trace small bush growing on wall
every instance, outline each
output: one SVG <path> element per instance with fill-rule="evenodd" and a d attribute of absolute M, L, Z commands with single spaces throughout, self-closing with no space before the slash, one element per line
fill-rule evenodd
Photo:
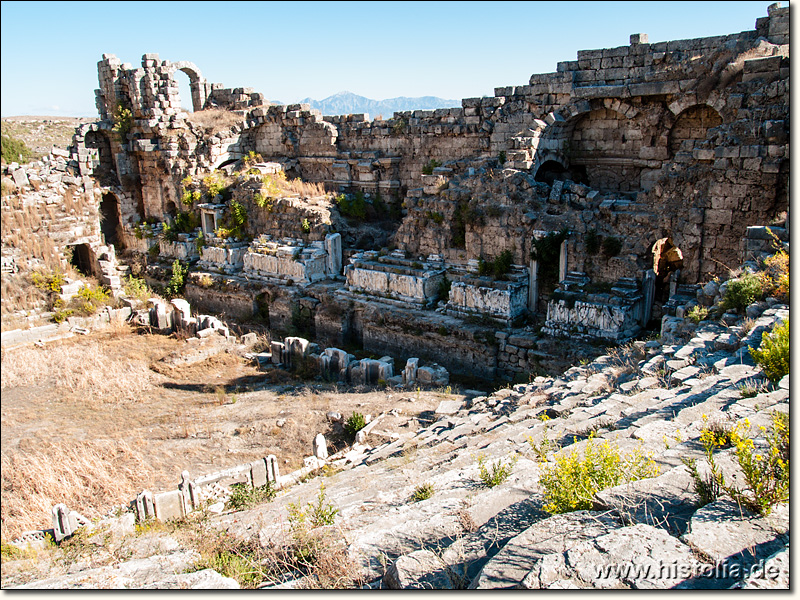
<path fill-rule="evenodd" d="M 133 118 L 131 110 L 125 107 L 121 104 L 117 104 L 112 111 L 112 115 L 111 116 L 114 123 L 112 129 L 118 136 L 120 142 L 123 143 L 127 140 L 127 136 L 130 132 L 133 126 Z"/>
<path fill-rule="evenodd" d="M 592 255 L 596 255 L 599 251 L 601 247 L 601 237 L 597 233 L 596 229 L 592 228 L 586 233 L 585 240 L 586 250 L 587 254 Z"/>
<path fill-rule="evenodd" d="M 607 236 L 602 242 L 602 247 L 603 255 L 608 258 L 616 256 L 621 252 L 622 248 L 622 242 L 619 238 L 612 236 Z"/>
<path fill-rule="evenodd" d="M 441 166 L 439 162 L 435 159 L 431 159 L 427 164 L 423 166 L 422 171 L 423 175 L 432 175 L 435 168 Z"/>

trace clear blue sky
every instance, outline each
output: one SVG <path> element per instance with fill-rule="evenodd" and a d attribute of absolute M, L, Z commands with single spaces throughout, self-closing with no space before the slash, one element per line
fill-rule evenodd
<path fill-rule="evenodd" d="M 114 54 L 121 60 L 140 67 L 142 54 L 154 51 L 161 59 L 193 61 L 209 81 L 231 87 L 251 87 L 275 101 L 294 102 L 306 97 L 321 99 L 344 90 L 374 99 L 428 95 L 451 99 L 492 95 L 495 87 L 526 84 L 531 74 L 555 71 L 557 62 L 576 59 L 577 50 L 628 45 L 630 33 L 648 33 L 651 42 L 729 34 L 755 28 L 755 19 L 766 15 L 769 1 L 688 2 L 82 2 L 37 2 L 3 1 L 0 28 L 0 113 L 3 117 L 19 115 L 95 116 L 94 90 L 98 87 L 96 65 L 104 53 Z"/>

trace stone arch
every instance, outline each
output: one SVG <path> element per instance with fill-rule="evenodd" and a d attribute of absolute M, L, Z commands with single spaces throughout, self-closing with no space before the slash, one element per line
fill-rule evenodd
<path fill-rule="evenodd" d="M 677 115 L 669 130 L 668 137 L 668 144 L 669 156 L 674 157 L 680 150 L 691 151 L 694 147 L 695 142 L 705 141 L 709 129 L 721 125 L 723 120 L 720 114 L 712 107 L 706 104 L 695 104 L 685 108 Z"/>
<path fill-rule="evenodd" d="M 532 172 L 536 173 L 550 160 L 556 161 L 569 171 L 571 179 L 585 183 L 593 187 L 608 187 L 603 185 L 596 185 L 589 172 L 593 167 L 586 163 L 603 162 L 606 157 L 598 156 L 593 152 L 585 152 L 580 139 L 576 145 L 576 130 L 580 134 L 586 120 L 602 111 L 611 112 L 618 116 L 618 120 L 629 126 L 640 111 L 628 101 L 612 98 L 590 100 L 582 99 L 576 100 L 545 116 L 543 121 L 546 125 L 539 142 L 539 148 L 533 158 Z M 617 178 L 611 189 L 622 191 L 626 191 L 624 182 L 635 180 L 636 185 L 630 186 L 630 191 L 638 190 L 639 168 L 633 177 Z M 611 156 L 611 162 L 622 163 L 637 163 L 639 156 L 638 146 L 623 157 Z M 636 139 L 641 140 L 641 131 L 627 136 L 626 142 L 633 146 Z M 614 168 L 621 168 L 618 163 Z"/>
<path fill-rule="evenodd" d="M 668 300 L 670 292 L 670 280 L 674 273 L 678 273 L 684 269 L 682 250 L 674 244 L 672 237 L 668 236 L 656 240 L 650 248 L 649 253 L 653 270 L 655 274 L 655 299 L 662 302 Z"/>
<path fill-rule="evenodd" d="M 105 244 L 110 245 L 114 245 L 117 250 L 121 250 L 124 246 L 123 241 L 121 221 L 121 214 L 119 201 L 115 194 L 106 191 L 102 196 L 99 206 L 100 228 Z"/>
<path fill-rule="evenodd" d="M 187 61 L 178 61 L 169 64 L 170 74 L 174 82 L 174 76 L 176 71 L 181 71 L 189 77 L 190 85 L 192 110 L 196 112 L 203 110 L 211 90 L 211 86 L 206 81 L 203 77 L 199 69 L 194 63 Z"/>
<path fill-rule="evenodd" d="M 629 192 L 639 191 L 642 166 L 639 159 L 643 140 L 643 133 L 637 122 L 629 116 L 629 111 L 619 112 L 620 106 L 611 102 L 576 117 L 568 142 L 569 159 L 572 167 L 581 166 L 585 168 L 587 173 L 587 183 L 592 187 L 614 191 Z"/>

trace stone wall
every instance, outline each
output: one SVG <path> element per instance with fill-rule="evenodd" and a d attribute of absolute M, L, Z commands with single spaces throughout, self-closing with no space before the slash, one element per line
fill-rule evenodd
<path fill-rule="evenodd" d="M 141 196 L 140 216 L 161 216 L 176 199 L 180 178 L 239 158 L 251 151 L 285 164 L 298 177 L 346 189 L 376 192 L 427 204 L 423 167 L 436 160 L 457 175 L 472 173 L 490 160 L 505 159 L 501 167 L 520 170 L 553 187 L 568 178 L 588 191 L 608 195 L 608 209 L 627 201 L 636 221 L 650 227 L 650 233 L 635 232 L 624 253 L 634 257 L 603 276 L 640 276 L 650 245 L 668 236 L 687 258 L 683 276 L 692 282 L 720 273 L 720 264 L 737 262 L 745 226 L 769 221 L 788 209 L 788 8 L 771 6 L 754 30 L 723 36 L 649 44 L 646 34 L 634 34 L 628 46 L 578 52 L 577 60 L 560 62 L 555 73 L 532 75 L 527 85 L 496 87 L 494 98 L 464 99 L 460 108 L 396 113 L 392 118 L 369 121 L 362 115 L 325 117 L 303 105 L 271 106 L 249 88 L 228 89 L 207 83 L 192 63 L 172 63 L 147 54 L 137 69 L 107 54 L 99 64 L 98 108 L 106 131 L 119 105 L 130 108 L 134 121 L 122 145 L 109 142 L 119 176 L 123 167 L 130 182 L 122 182 L 128 204 Z M 492 238 L 491 228 L 514 226 L 521 230 L 515 251 L 523 255 L 534 228 L 552 231 L 540 223 L 555 212 L 563 216 L 559 223 L 584 234 L 602 207 L 592 201 L 578 203 L 591 214 L 579 224 L 565 213 L 571 201 L 558 190 L 546 212 L 527 219 L 488 215 L 483 225 L 472 229 L 465 244 L 453 235 L 435 252 L 451 259 L 463 248 L 466 259 L 477 259 Z M 179 69 L 190 75 L 194 105 L 230 109 L 241 116 L 240 123 L 206 137 L 181 111 L 173 75 Z M 604 220 L 608 233 L 626 237 L 626 214 Z"/>

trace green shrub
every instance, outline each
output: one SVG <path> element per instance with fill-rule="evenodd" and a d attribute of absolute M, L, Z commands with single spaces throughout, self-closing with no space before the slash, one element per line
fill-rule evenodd
<path fill-rule="evenodd" d="M 447 302 L 449 299 L 449 293 L 452 287 L 452 283 L 450 279 L 445 276 L 440 282 L 437 288 L 437 303 L 442 301 Z"/>
<path fill-rule="evenodd" d="M 277 493 L 269 481 L 265 486 L 254 487 L 245 483 L 238 483 L 231 486 L 231 494 L 226 504 L 227 510 L 243 510 L 259 504 L 271 501 Z"/>
<path fill-rule="evenodd" d="M 722 309 L 727 310 L 733 309 L 740 310 L 744 310 L 747 306 L 764 297 L 764 287 L 763 280 L 757 275 L 750 273 L 746 273 L 740 277 L 728 281 L 722 302 Z"/>
<path fill-rule="evenodd" d="M 97 287 L 83 286 L 71 300 L 71 304 L 77 313 L 84 316 L 88 316 L 94 314 L 99 308 L 108 304 L 110 297 L 110 291 L 101 287 Z"/>
<path fill-rule="evenodd" d="M 702 321 L 708 318 L 709 314 L 709 309 L 698 305 L 694 305 L 686 314 L 686 317 L 691 321 L 697 324 Z"/>
<path fill-rule="evenodd" d="M 745 420 L 742 427 L 736 427 L 728 432 L 728 439 L 722 440 L 709 428 L 702 430 L 700 439 L 711 471 L 706 477 L 700 476 L 694 459 L 682 459 L 694 480 L 695 490 L 700 497 L 701 506 L 721 497 L 724 492 L 740 505 L 755 513 L 765 516 L 769 514 L 775 505 L 789 499 L 789 480 L 790 430 L 788 413 L 776 411 L 771 414 L 771 423 L 769 428 L 761 427 L 765 435 L 766 447 L 757 452 L 752 437 L 741 432 L 750 428 L 749 420 Z M 721 441 L 726 441 L 730 445 L 735 446 L 735 454 L 743 475 L 745 485 L 742 489 L 728 484 L 720 468 L 715 462 L 714 450 L 720 446 Z"/>
<path fill-rule="evenodd" d="M 192 233 L 196 228 L 200 226 L 200 221 L 198 216 L 193 212 L 179 212 L 175 217 L 173 226 L 173 230 L 177 233 Z"/>
<path fill-rule="evenodd" d="M 352 196 L 348 196 L 344 194 L 340 194 L 335 197 L 335 201 L 341 214 L 346 217 L 362 220 L 366 217 L 367 212 L 366 203 L 363 193 L 359 192 Z"/>
<path fill-rule="evenodd" d="M 501 166 L 505 164 L 507 160 L 507 155 L 505 151 L 500 151 L 498 158 L 498 162 L 499 162 Z"/>
<path fill-rule="evenodd" d="M 551 285 L 558 279 L 560 260 L 561 245 L 569 235 L 569 231 L 565 228 L 557 232 L 551 232 L 540 238 L 532 238 L 531 258 L 538 262 L 539 275 L 543 285 Z"/>
<path fill-rule="evenodd" d="M 576 449 L 568 454 L 556 457 L 554 464 L 543 464 L 540 483 L 544 489 L 545 504 L 544 509 L 553 514 L 591 509 L 593 496 L 599 491 L 622 483 L 657 476 L 658 468 L 651 456 L 645 455 L 640 447 L 627 456 L 622 456 L 617 447 L 612 445 L 606 440 L 600 445 L 595 443 L 595 436 L 591 433 L 582 457 Z"/>
<path fill-rule="evenodd" d="M 493 462 L 489 468 L 485 463 L 485 458 L 482 456 L 478 457 L 479 472 L 479 476 L 483 484 L 487 487 L 492 488 L 506 481 L 511 474 L 518 459 L 518 455 L 514 455 L 508 462 L 504 462 L 500 459 Z"/>
<path fill-rule="evenodd" d="M 481 276 L 491 276 L 497 279 L 502 279 L 510 272 L 513 262 L 513 253 L 509 250 L 504 250 L 494 260 L 486 261 L 480 256 L 478 266 L 478 274 Z"/>
<path fill-rule="evenodd" d="M 773 382 L 778 381 L 789 373 L 789 341 L 790 333 L 788 317 L 784 322 L 773 329 L 771 333 L 763 332 L 761 344 L 758 349 L 751 348 L 750 353 L 753 358 L 762 369 L 769 380 Z"/>
<path fill-rule="evenodd" d="M 433 484 L 429 483 L 425 483 L 416 487 L 411 497 L 411 502 L 417 502 L 429 499 L 434 495 L 435 490 Z"/>
<path fill-rule="evenodd" d="M 427 218 L 431 220 L 437 224 L 442 224 L 444 220 L 444 216 L 440 212 L 436 211 L 428 211 L 426 214 Z"/>
<path fill-rule="evenodd" d="M 771 256 L 764 261 L 764 271 L 762 275 L 764 286 L 764 290 L 765 296 L 772 296 L 784 303 L 789 303 L 789 277 L 790 273 L 789 254 L 783 250 L 779 250 L 777 253 Z"/>
<path fill-rule="evenodd" d="M 0 138 L 0 151 L 3 163 L 9 163 L 16 162 L 24 164 L 33 159 L 33 152 L 23 141 L 8 135 L 3 134 Z"/>
<path fill-rule="evenodd" d="M 311 230 L 311 226 L 309 221 L 307 218 L 303 218 L 301 222 L 301 229 L 304 234 L 309 234 Z"/>
<path fill-rule="evenodd" d="M 623 246 L 622 241 L 618 238 L 613 236 L 609 236 L 602 240 L 602 249 L 604 256 L 608 257 L 608 258 L 616 256 L 621 252 Z"/>
<path fill-rule="evenodd" d="M 325 488 L 324 483 L 321 483 L 316 502 L 309 502 L 304 510 L 298 504 L 294 503 L 287 504 L 287 508 L 289 512 L 289 521 L 294 529 L 303 529 L 307 524 L 313 527 L 320 527 L 334 524 L 336 515 L 340 511 L 326 500 Z"/>
<path fill-rule="evenodd" d="M 180 260 L 176 259 L 173 263 L 172 270 L 172 274 L 169 282 L 166 287 L 166 294 L 170 297 L 180 296 L 184 291 L 186 283 L 186 278 L 190 266 L 182 264 Z"/>
<path fill-rule="evenodd" d="M 152 296 L 152 292 L 144 279 L 138 278 L 130 275 L 124 278 L 123 290 L 124 294 L 129 297 L 144 301 Z"/>
<path fill-rule="evenodd" d="M 355 411 L 344 424 L 344 429 L 348 436 L 353 439 L 355 438 L 357 432 L 366 427 L 367 423 L 364 415 Z"/>
<path fill-rule="evenodd" d="M 422 171 L 423 175 L 432 175 L 435 168 L 441 166 L 439 162 L 432 158 L 427 164 L 423 166 Z"/>

